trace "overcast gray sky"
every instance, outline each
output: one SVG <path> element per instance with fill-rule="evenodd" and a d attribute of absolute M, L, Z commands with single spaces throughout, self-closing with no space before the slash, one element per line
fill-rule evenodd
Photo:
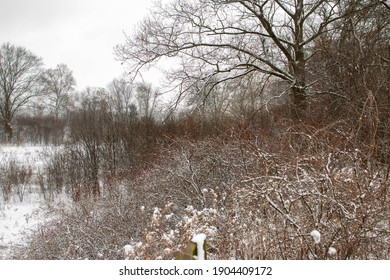
<path fill-rule="evenodd" d="M 134 27 L 148 12 L 147 8 L 152 4 L 152 0 L 0 0 L 0 44 L 7 42 L 24 47 L 42 58 L 46 68 L 52 68 L 61 63 L 65 63 L 73 71 L 77 84 L 77 88 L 81 90 L 88 86 L 95 86 L 104 87 L 114 78 L 118 77 L 124 72 L 124 68 L 115 58 L 113 54 L 113 47 L 117 44 L 124 42 L 124 32 L 131 33 Z"/>

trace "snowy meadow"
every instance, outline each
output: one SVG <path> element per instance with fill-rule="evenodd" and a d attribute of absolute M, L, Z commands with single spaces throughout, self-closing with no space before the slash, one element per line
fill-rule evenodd
<path fill-rule="evenodd" d="M 8 259 L 12 248 L 26 244 L 29 236 L 33 230 L 37 230 L 38 226 L 44 223 L 47 218 L 47 209 L 42 195 L 36 182 L 37 175 L 43 167 L 47 158 L 47 154 L 48 148 L 40 146 L 22 146 L 2 145 L 0 148 L 0 186 L 1 190 L 0 201 L 0 259 Z"/>

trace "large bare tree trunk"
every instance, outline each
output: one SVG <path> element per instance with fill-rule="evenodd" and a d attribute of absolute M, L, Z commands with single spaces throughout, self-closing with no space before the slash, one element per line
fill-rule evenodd
<path fill-rule="evenodd" d="M 306 112 L 306 97 L 305 93 L 306 87 L 306 62 L 304 44 L 304 31 L 303 20 L 300 19 L 304 16 L 303 8 L 303 1 L 301 0 L 297 2 L 296 11 L 295 15 L 293 16 L 295 33 L 294 31 L 294 42 L 292 56 L 294 60 L 290 64 L 290 73 L 294 78 L 294 82 L 291 87 L 292 95 L 292 117 L 294 120 L 301 121 L 304 116 Z"/>
<path fill-rule="evenodd" d="M 292 118 L 295 120 L 300 121 L 304 118 L 306 111 L 307 106 L 306 105 L 306 81 L 305 74 L 306 68 L 304 55 L 302 50 L 296 50 L 296 62 L 292 68 L 293 72 L 292 73 L 295 78 L 295 82 L 291 85 L 292 101 Z"/>
<path fill-rule="evenodd" d="M 306 107 L 306 101 L 305 90 L 302 88 L 298 86 L 293 86 L 291 90 L 292 92 L 292 119 L 297 121 L 301 121 L 305 117 L 307 105 Z"/>

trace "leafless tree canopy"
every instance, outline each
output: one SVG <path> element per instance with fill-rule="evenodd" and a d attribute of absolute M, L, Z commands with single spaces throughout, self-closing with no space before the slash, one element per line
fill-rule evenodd
<path fill-rule="evenodd" d="M 140 115 L 146 119 L 151 119 L 156 108 L 157 103 L 157 99 L 160 94 L 157 89 L 153 88 L 152 84 L 146 83 L 138 83 L 136 87 L 137 95 L 136 93 L 136 98 Z"/>
<path fill-rule="evenodd" d="M 110 96 L 111 102 L 114 108 L 113 109 L 116 113 L 120 114 L 121 113 L 125 114 L 129 114 L 131 110 L 132 106 L 134 106 L 133 101 L 134 90 L 134 86 L 121 77 L 120 79 L 115 79 L 108 85 L 107 89 Z"/>
<path fill-rule="evenodd" d="M 18 47 L 8 43 L 4 43 L 0 48 L 0 119 L 4 127 L 4 131 L 9 139 L 12 139 L 13 133 L 12 125 L 11 123 L 18 110 L 28 102 L 31 97 L 35 95 L 33 88 L 36 84 L 37 78 L 40 73 L 41 59 L 29 51 L 22 47 Z"/>
<path fill-rule="evenodd" d="M 40 78 L 41 91 L 49 101 L 50 104 L 46 104 L 52 108 L 53 113 L 54 111 L 55 116 L 58 116 L 62 108 L 68 100 L 70 94 L 74 89 L 76 82 L 72 72 L 67 65 L 63 64 L 58 64 L 55 69 L 48 69 L 43 72 Z"/>
<path fill-rule="evenodd" d="M 184 79 L 193 79 L 206 81 L 213 77 L 218 83 L 244 76 L 252 72 L 256 72 L 274 76 L 287 81 L 291 86 L 293 102 L 297 109 L 298 117 L 305 109 L 305 91 L 310 84 L 306 81 L 306 64 L 312 55 L 312 47 L 314 39 L 333 29 L 333 24 L 344 16 L 340 1 L 310 0 L 289 1 L 283 0 L 270 1 L 226 0 L 201 0 L 197 1 L 177 0 L 167 4 L 158 3 L 153 9 L 150 14 L 138 27 L 134 34 L 127 36 L 126 42 L 116 48 L 117 55 L 123 62 L 127 62 L 130 67 L 130 72 L 135 73 L 165 57 L 175 57 L 180 59 Z"/>

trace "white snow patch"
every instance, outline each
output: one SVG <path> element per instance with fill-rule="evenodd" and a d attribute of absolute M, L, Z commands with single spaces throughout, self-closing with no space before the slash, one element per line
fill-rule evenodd
<path fill-rule="evenodd" d="M 174 214 L 172 213 L 170 214 L 165 215 L 165 217 L 168 221 L 169 220 L 173 217 Z"/>
<path fill-rule="evenodd" d="M 132 254 L 134 251 L 134 247 L 131 245 L 126 245 L 122 248 L 124 248 L 125 254 L 126 255 Z"/>
<path fill-rule="evenodd" d="M 315 244 L 319 244 L 321 240 L 321 236 L 320 232 L 316 230 L 312 230 L 310 234 L 312 237 L 315 243 Z"/>
<path fill-rule="evenodd" d="M 36 230 L 39 226 L 52 219 L 43 203 L 43 199 L 40 194 L 36 191 L 37 186 L 33 185 L 33 180 L 27 188 L 28 189 L 22 203 L 14 192 L 12 194 L 10 200 L 4 203 L 4 199 L 0 193 L 0 259 L 8 259 L 12 253 L 12 247 L 25 245 L 29 240 L 32 231 Z M 54 150 L 61 149 L 61 147 L 43 146 L 13 145 L 0 145 L 0 167 L 4 169 L 11 162 L 19 166 L 23 166 L 27 168 L 31 168 L 33 177 L 42 169 Z"/>
<path fill-rule="evenodd" d="M 192 242 L 196 244 L 197 244 L 197 251 L 198 253 L 197 260 L 205 260 L 205 253 L 203 248 L 206 237 L 206 235 L 204 234 L 199 234 L 195 236 L 194 236 L 191 241 Z"/>
<path fill-rule="evenodd" d="M 335 255 L 337 252 L 337 250 L 333 247 L 329 247 L 328 252 L 329 255 Z"/>
<path fill-rule="evenodd" d="M 46 146 L 35 146 L 21 145 L 17 146 L 9 145 L 0 145 L 0 163 L 6 163 L 12 161 L 19 165 L 28 166 L 32 167 L 34 173 L 43 167 L 48 157 L 56 150 L 62 149 L 62 147 Z"/>
<path fill-rule="evenodd" d="M 0 210 L 0 259 L 7 259 L 11 251 L 11 247 L 14 246 L 24 245 L 28 242 L 29 234 L 36 229 L 47 220 L 45 210 L 43 210 L 39 201 L 24 201 L 23 203 L 5 204 L 1 205 Z"/>

